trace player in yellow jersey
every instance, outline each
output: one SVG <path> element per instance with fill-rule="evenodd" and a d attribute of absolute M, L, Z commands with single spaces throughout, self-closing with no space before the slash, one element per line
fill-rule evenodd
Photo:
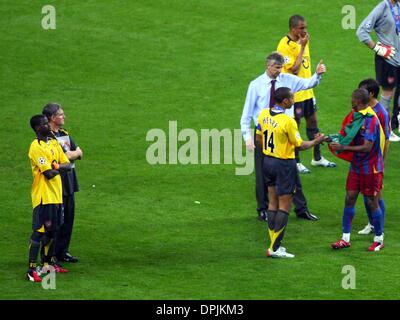
<path fill-rule="evenodd" d="M 276 50 L 284 56 L 285 63 L 282 69 L 282 73 L 288 73 L 296 75 L 302 78 L 311 78 L 312 74 L 309 44 L 309 35 L 307 31 L 307 24 L 303 16 L 295 15 L 289 18 L 289 34 L 281 39 Z M 309 140 L 314 139 L 315 134 L 319 132 L 317 120 L 317 108 L 313 88 L 295 93 L 294 98 L 294 115 L 299 128 L 302 116 L 306 118 L 306 132 Z M 314 146 L 313 159 L 310 163 L 314 166 L 333 167 L 337 165 L 333 162 L 331 162 L 321 156 L 320 145 Z M 296 151 L 296 160 L 299 173 L 310 173 L 309 169 L 301 163 L 298 151 Z"/>
<path fill-rule="evenodd" d="M 33 232 L 30 239 L 29 252 L 29 268 L 26 276 L 29 281 L 38 282 L 42 282 L 36 270 L 37 258 L 41 245 L 42 247 L 44 268 L 52 265 L 56 272 L 69 272 L 58 265 L 54 259 L 54 235 L 57 228 L 62 222 L 62 185 L 60 175 L 60 170 L 68 170 L 72 167 L 68 159 L 65 155 L 57 140 L 52 138 L 52 133 L 46 116 L 42 115 L 34 115 L 30 121 L 30 125 L 35 132 L 37 137 L 30 145 L 29 154 L 33 177 L 32 191 L 31 192 L 33 210 L 32 225 Z"/>
<path fill-rule="evenodd" d="M 318 133 L 312 141 L 303 141 L 298 130 L 296 121 L 291 117 L 285 114 L 285 110 L 290 108 L 293 104 L 294 100 L 293 94 L 289 88 L 285 87 L 280 87 L 275 92 L 275 100 L 276 104 L 271 108 L 263 109 L 259 114 L 256 132 L 256 141 L 262 149 L 265 156 L 263 166 L 265 179 L 268 189 L 269 204 L 267 213 L 269 234 L 271 242 L 270 246 L 267 251 L 267 257 L 292 258 L 295 256 L 287 252 L 281 245 L 288 219 L 293 195 L 296 191 L 296 185 L 299 185 L 299 174 L 297 170 L 295 156 L 295 149 L 304 150 L 312 147 L 324 141 L 326 137 L 322 134 Z"/>

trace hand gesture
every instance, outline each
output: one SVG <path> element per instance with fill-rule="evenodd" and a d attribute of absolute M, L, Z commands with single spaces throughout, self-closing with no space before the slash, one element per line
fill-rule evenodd
<path fill-rule="evenodd" d="M 306 32 L 303 38 L 300 34 L 299 39 L 299 44 L 303 47 L 305 47 L 307 44 L 309 40 L 309 34 L 307 33 Z"/>
<path fill-rule="evenodd" d="M 318 75 L 322 74 L 326 72 L 326 68 L 325 64 L 324 64 L 322 59 L 321 59 L 318 65 L 317 64 L 317 68 L 316 71 Z"/>

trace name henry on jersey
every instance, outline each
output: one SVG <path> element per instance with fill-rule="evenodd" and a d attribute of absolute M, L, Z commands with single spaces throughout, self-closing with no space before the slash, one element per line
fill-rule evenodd
<path fill-rule="evenodd" d="M 279 124 L 275 122 L 273 118 L 269 117 L 264 117 L 263 119 L 263 123 L 264 125 L 268 124 L 272 126 L 274 128 L 276 128 L 278 125 Z"/>

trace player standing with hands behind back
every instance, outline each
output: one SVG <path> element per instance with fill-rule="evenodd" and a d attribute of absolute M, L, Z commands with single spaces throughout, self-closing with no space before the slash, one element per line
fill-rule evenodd
<path fill-rule="evenodd" d="M 382 88 L 381 98 L 380 102 L 390 114 L 390 103 L 395 87 L 395 93 L 393 107 L 393 115 L 391 121 L 392 130 L 399 128 L 399 122 L 397 117 L 399 112 L 400 72 L 400 5 L 399 0 L 383 0 L 378 4 L 362 22 L 358 28 L 357 33 L 359 40 L 365 44 L 376 53 L 375 58 L 375 65 L 376 79 Z M 390 141 L 400 141 L 400 137 L 395 134 L 391 130 L 390 137 Z M 375 44 L 370 35 L 373 29 L 378 39 Z"/>

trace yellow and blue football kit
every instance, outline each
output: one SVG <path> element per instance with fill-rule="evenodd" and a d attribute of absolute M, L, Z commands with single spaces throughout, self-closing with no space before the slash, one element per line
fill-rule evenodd
<path fill-rule="evenodd" d="M 47 179 L 42 172 L 52 169 L 52 163 L 57 163 L 61 164 L 66 163 L 70 163 L 56 139 L 51 139 L 46 142 L 42 140 L 35 139 L 31 144 L 29 151 L 29 155 L 33 177 L 32 192 L 31 190 L 32 204 L 33 208 L 41 204 L 62 204 L 62 184 L 60 174 L 51 179 Z"/>
<path fill-rule="evenodd" d="M 282 69 L 282 73 L 287 73 L 294 74 L 291 70 L 296 61 L 301 49 L 301 45 L 295 41 L 291 40 L 289 36 L 284 36 L 280 41 L 277 48 L 278 52 L 284 56 L 285 62 Z M 297 76 L 303 78 L 311 78 L 312 76 L 309 43 L 307 43 L 305 47 L 304 52 L 302 58 L 302 62 L 298 71 Z M 314 98 L 314 93 L 312 88 L 307 90 L 299 91 L 294 94 L 294 99 L 295 103 L 305 101 Z"/>
<path fill-rule="evenodd" d="M 295 148 L 301 146 L 302 140 L 295 120 L 284 113 L 284 109 L 276 105 L 273 109 L 264 109 L 259 115 L 256 133 L 261 137 L 263 153 L 265 154 L 263 165 L 263 170 L 267 187 L 274 187 L 277 197 L 294 194 L 296 190 L 296 186 L 301 184 L 299 183 L 295 155 Z M 288 220 L 289 213 L 280 209 L 278 204 L 277 211 L 269 209 L 267 213 L 268 217 L 268 231 L 271 242 L 267 252 L 267 256 L 290 256 L 285 253 L 278 252 Z"/>
<path fill-rule="evenodd" d="M 263 145 L 262 143 L 263 153 L 268 156 L 280 159 L 295 159 L 295 147 L 299 147 L 303 141 L 300 135 L 296 121 L 292 118 L 288 116 L 283 112 L 275 113 L 268 108 L 261 111 L 259 115 L 256 133 L 262 137 Z"/>

